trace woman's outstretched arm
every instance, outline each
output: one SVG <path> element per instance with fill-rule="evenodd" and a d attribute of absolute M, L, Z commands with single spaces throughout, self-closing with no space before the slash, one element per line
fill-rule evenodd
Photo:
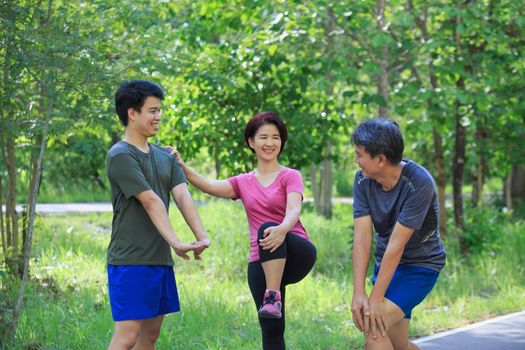
<path fill-rule="evenodd" d="M 183 170 L 188 181 L 200 190 L 206 193 L 217 197 L 224 198 L 236 198 L 235 192 L 232 186 L 228 181 L 224 180 L 214 180 L 208 179 L 191 168 L 187 166 L 182 159 L 177 149 L 170 147 L 171 154 L 175 155 L 179 164 Z"/>

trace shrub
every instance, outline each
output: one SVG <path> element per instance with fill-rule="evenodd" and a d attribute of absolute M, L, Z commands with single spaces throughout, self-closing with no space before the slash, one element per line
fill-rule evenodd
<path fill-rule="evenodd" d="M 499 251 L 506 242 L 505 237 L 505 231 L 508 227 L 511 217 L 508 213 L 491 206 L 475 207 L 467 207 L 465 211 L 465 223 L 463 231 L 460 234 L 467 244 L 470 253 L 473 254 L 489 251 Z"/>
<path fill-rule="evenodd" d="M 353 196 L 353 178 L 352 174 L 346 171 L 336 171 L 334 176 L 335 180 L 335 185 L 338 196 L 349 197 Z"/>

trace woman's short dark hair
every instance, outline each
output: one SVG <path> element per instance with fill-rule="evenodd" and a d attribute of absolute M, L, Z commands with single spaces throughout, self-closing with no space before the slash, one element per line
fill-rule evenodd
<path fill-rule="evenodd" d="M 164 94 L 162 89 L 157 85 L 149 81 L 143 80 L 129 80 L 123 82 L 115 95 L 115 106 L 116 112 L 123 125 L 127 127 L 128 121 L 128 109 L 132 108 L 140 113 L 147 97 L 152 96 L 156 97 L 163 101 L 164 97 Z"/>
<path fill-rule="evenodd" d="M 244 129 L 244 135 L 245 141 L 249 148 L 254 151 L 249 144 L 249 139 L 254 137 L 256 133 L 261 126 L 265 124 L 272 124 L 276 126 L 278 130 L 281 140 L 281 148 L 279 154 L 279 156 L 284 149 L 288 134 L 287 129 L 282 119 L 277 113 L 266 111 L 254 115 L 251 119 L 246 125 Z"/>
<path fill-rule="evenodd" d="M 368 120 L 360 124 L 355 130 L 351 136 L 351 142 L 358 147 L 362 147 L 373 157 L 382 154 L 389 160 L 389 162 L 395 165 L 400 163 L 403 157 L 404 145 L 403 137 L 399 128 L 399 125 L 394 121 L 386 119 L 379 118 Z"/>

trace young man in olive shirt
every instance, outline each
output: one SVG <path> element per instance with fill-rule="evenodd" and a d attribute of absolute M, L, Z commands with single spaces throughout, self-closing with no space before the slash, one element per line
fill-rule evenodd
<path fill-rule="evenodd" d="M 161 102 L 164 92 L 156 85 L 147 81 L 136 80 L 124 82 L 115 95 L 116 111 L 125 128 L 125 138 L 112 146 L 107 155 L 107 173 L 110 181 L 114 216 L 111 239 L 108 250 L 108 287 L 115 329 L 109 349 L 154 349 L 165 314 L 180 311 L 171 253 L 171 247 L 179 257 L 189 260 L 188 252 L 193 251 L 195 258 L 199 260 L 201 252 L 209 246 L 209 241 L 194 203 L 188 191 L 186 179 L 174 156 L 161 147 L 148 143 L 148 138 L 156 135 L 161 117 Z M 170 192 L 197 241 L 190 244 L 181 242 L 173 230 L 168 214 Z"/>

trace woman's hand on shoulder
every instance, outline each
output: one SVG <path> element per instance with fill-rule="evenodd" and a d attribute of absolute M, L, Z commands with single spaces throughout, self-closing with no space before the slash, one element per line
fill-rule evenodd
<path fill-rule="evenodd" d="M 175 156 L 179 165 L 180 165 L 182 169 L 186 169 L 186 166 L 183 160 L 182 159 L 180 154 L 177 148 L 173 146 L 164 146 L 164 148 L 170 152 L 170 154 Z"/>

